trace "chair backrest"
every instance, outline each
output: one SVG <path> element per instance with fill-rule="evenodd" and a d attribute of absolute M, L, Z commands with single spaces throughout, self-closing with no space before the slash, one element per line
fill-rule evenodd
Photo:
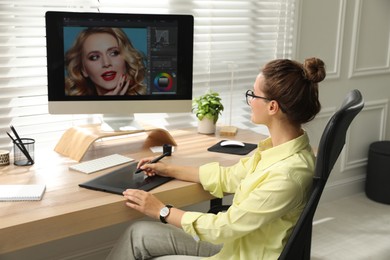
<path fill-rule="evenodd" d="M 340 154 L 344 146 L 346 139 L 346 133 L 352 121 L 355 117 L 362 109 L 364 105 L 364 100 L 359 90 L 353 90 L 347 94 L 341 106 L 329 121 L 324 131 L 320 141 L 317 156 L 315 173 L 315 177 L 326 182 L 332 169 Z"/>
<path fill-rule="evenodd" d="M 313 183 L 312 192 L 305 207 L 282 252 L 279 258 L 281 260 L 289 260 L 310 259 L 311 240 L 312 230 L 312 221 L 321 196 L 329 175 L 333 168 L 345 144 L 347 131 L 352 121 L 356 116 L 364 107 L 364 100 L 359 90 L 352 90 L 346 96 L 341 106 L 331 118 L 327 124 L 321 137 L 318 149 Z"/>

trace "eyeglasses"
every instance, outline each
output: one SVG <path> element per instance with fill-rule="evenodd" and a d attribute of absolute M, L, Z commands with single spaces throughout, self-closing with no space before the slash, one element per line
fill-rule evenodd
<path fill-rule="evenodd" d="M 265 97 L 255 95 L 253 91 L 251 90 L 247 90 L 245 96 L 246 94 L 246 101 L 249 106 L 251 102 L 254 98 L 257 98 L 265 100 L 269 101 L 273 100 Z"/>

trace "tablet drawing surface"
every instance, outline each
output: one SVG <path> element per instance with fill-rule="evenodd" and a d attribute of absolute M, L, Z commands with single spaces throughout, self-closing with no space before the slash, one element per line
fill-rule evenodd
<path fill-rule="evenodd" d="M 148 177 L 142 173 L 135 174 L 137 162 L 131 164 L 115 170 L 111 172 L 101 176 L 95 178 L 83 183 L 79 184 L 80 187 L 101 191 L 122 195 L 123 192 L 127 189 L 138 189 L 148 191 L 169 181 L 173 178 L 158 176 Z"/>

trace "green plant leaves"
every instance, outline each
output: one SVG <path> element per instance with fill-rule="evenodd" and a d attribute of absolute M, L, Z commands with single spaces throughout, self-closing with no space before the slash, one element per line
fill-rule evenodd
<path fill-rule="evenodd" d="M 205 117 L 210 119 L 214 119 L 215 124 L 224 109 L 221 98 L 219 97 L 219 93 L 210 91 L 203 95 L 193 99 L 192 106 L 192 110 L 196 115 L 199 120 L 201 120 Z"/>

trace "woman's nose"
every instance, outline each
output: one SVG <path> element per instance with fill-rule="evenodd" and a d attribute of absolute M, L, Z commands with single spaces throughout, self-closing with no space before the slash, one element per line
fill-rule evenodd
<path fill-rule="evenodd" d="M 111 67 L 112 63 L 111 65 L 111 59 L 107 56 L 103 56 L 102 62 L 104 63 L 102 64 L 104 68 L 106 68 Z"/>

